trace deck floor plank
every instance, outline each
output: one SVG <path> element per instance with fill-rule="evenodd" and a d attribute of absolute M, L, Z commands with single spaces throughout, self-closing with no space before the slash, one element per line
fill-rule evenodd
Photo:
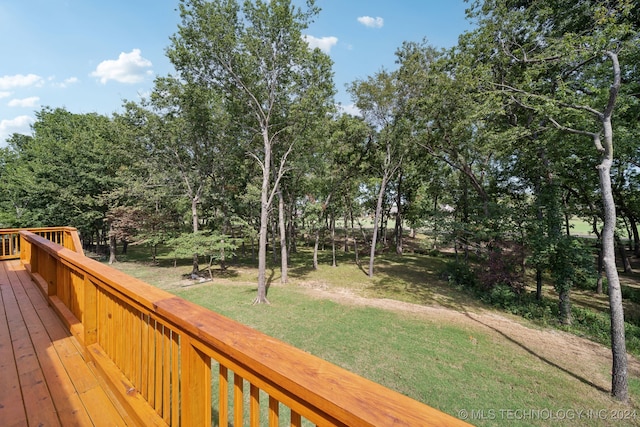
<path fill-rule="evenodd" d="M 9 270 L 8 274 L 13 280 L 15 294 L 37 354 L 43 374 L 45 378 L 59 418 L 62 425 L 91 425 L 92 423 L 72 381 L 59 354 L 56 350 L 57 343 L 70 343 L 71 341 L 65 340 L 64 331 L 55 327 L 62 326 L 57 318 L 51 316 L 45 321 L 38 314 L 51 313 L 41 293 L 31 284 L 29 276 L 25 271 Z M 44 325 L 50 325 L 52 330 L 58 331 L 51 336 Z M 82 359 L 80 368 L 88 369 Z"/>
<path fill-rule="evenodd" d="M 11 282 L 11 277 L 8 276 L 12 286 L 3 290 L 3 300 L 10 330 L 13 349 L 18 372 L 22 397 L 29 425 L 42 425 L 53 426 L 60 425 L 52 399 L 39 362 L 34 343 L 30 335 L 27 322 L 32 321 L 26 312 L 26 320 L 21 311 L 18 300 L 20 296 L 19 290 L 22 286 L 16 286 L 15 282 Z M 33 337 L 37 340 L 39 336 Z"/>
<path fill-rule="evenodd" d="M 85 362 L 80 345 L 49 305 L 18 260 L 0 262 L 0 375 L 0 426 L 42 425 L 85 426 L 127 426 L 118 403 L 114 404 L 111 394 L 97 378 L 93 369 Z"/>
<path fill-rule="evenodd" d="M 7 314 L 5 309 L 4 294 L 10 292 L 10 286 L 4 269 L 0 268 L 0 385 L 0 424 L 11 426 L 21 426 L 27 423 L 26 413 L 22 401 L 22 397 L 18 372 L 13 349 Z"/>

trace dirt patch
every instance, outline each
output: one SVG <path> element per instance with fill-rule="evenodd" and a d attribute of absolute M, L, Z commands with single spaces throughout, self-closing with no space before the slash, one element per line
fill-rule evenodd
<path fill-rule="evenodd" d="M 309 294 L 344 304 L 372 307 L 417 315 L 432 321 L 446 321 L 486 333 L 502 341 L 506 341 L 524 350 L 540 360 L 561 370 L 571 376 L 604 392 L 610 392 L 611 384 L 611 350 L 592 341 L 562 331 L 551 329 L 539 329 L 524 324 L 522 320 L 487 310 L 459 311 L 440 306 L 427 306 L 388 299 L 362 297 L 348 289 L 330 289 L 317 283 L 306 283 L 300 285 L 308 290 Z M 640 361 L 629 355 L 629 375 L 635 377 L 640 376 Z"/>

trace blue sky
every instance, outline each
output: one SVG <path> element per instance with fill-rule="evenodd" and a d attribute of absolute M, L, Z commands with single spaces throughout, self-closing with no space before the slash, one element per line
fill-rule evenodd
<path fill-rule="evenodd" d="M 124 100 L 137 101 L 152 89 L 154 77 L 172 73 L 173 69 L 165 54 L 170 38 L 177 30 L 179 0 L 0 0 L 0 147 L 13 132 L 29 134 L 36 112 L 45 107 L 63 107 L 74 113 L 96 113 L 108 115 L 121 111 Z M 395 52 L 403 41 L 419 41 L 425 38 L 434 46 L 445 48 L 456 44 L 458 36 L 471 26 L 465 18 L 465 9 L 470 5 L 462 0 L 315 0 L 322 11 L 306 33 L 308 42 L 328 52 L 334 62 L 334 79 L 338 93 L 336 100 L 348 110 L 351 102 L 344 86 L 356 79 L 363 79 L 382 69 L 394 70 Z"/>

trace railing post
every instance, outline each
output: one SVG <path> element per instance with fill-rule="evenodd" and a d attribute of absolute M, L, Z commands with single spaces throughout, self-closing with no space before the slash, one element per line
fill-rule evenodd
<path fill-rule="evenodd" d="M 71 236 L 71 232 L 70 231 L 66 229 L 62 231 L 62 241 L 60 244 L 66 248 L 71 250 L 75 250 Z"/>
<path fill-rule="evenodd" d="M 31 247 L 31 243 L 25 240 L 22 235 L 19 235 L 20 255 L 20 260 L 23 265 L 29 265 L 32 271 Z"/>
<path fill-rule="evenodd" d="M 196 426 L 211 425 L 211 359 L 195 347 L 187 337 L 183 336 L 180 343 L 181 351 L 181 379 L 180 383 L 181 411 L 181 425 Z"/>

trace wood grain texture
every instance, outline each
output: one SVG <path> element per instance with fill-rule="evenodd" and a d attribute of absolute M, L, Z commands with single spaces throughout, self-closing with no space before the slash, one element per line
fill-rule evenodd
<path fill-rule="evenodd" d="M 82 353 L 81 346 L 51 307 L 18 260 L 0 262 L 0 385 L 0 426 L 48 425 L 77 426 L 126 425 L 118 410 L 99 384 L 95 375 L 88 367 Z"/>

